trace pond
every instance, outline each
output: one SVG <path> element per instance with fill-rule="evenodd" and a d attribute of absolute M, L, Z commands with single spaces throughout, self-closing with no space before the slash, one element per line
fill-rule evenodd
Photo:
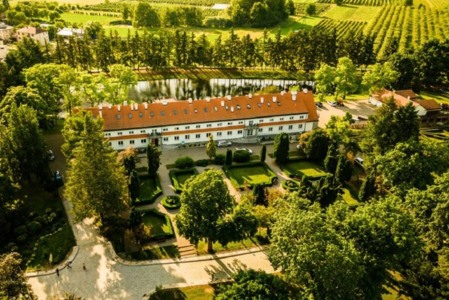
<path fill-rule="evenodd" d="M 189 98 L 196 99 L 203 99 L 206 97 L 220 97 L 228 95 L 241 95 L 251 93 L 259 90 L 267 86 L 277 86 L 280 90 L 287 89 L 293 85 L 303 85 L 313 87 L 314 82 L 310 81 L 282 80 L 283 79 L 234 79 L 213 78 L 209 79 L 169 79 L 146 81 L 139 81 L 136 86 L 132 87 L 129 95 L 132 100 L 139 102 L 167 98 L 185 100 Z"/>

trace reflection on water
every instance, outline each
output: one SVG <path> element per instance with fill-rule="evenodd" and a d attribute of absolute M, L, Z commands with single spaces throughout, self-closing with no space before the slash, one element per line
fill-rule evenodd
<path fill-rule="evenodd" d="M 281 89 L 287 89 L 293 85 L 302 85 L 313 86 L 313 82 L 307 82 L 291 80 L 263 79 L 221 79 L 216 78 L 212 79 L 169 79 L 146 81 L 139 81 L 138 84 L 130 89 L 130 99 L 138 102 L 159 99 L 170 98 L 184 100 L 189 98 L 196 99 L 202 99 L 208 96 L 213 97 L 219 97 L 229 95 L 242 95 L 257 91 L 266 86 L 276 85 Z"/>

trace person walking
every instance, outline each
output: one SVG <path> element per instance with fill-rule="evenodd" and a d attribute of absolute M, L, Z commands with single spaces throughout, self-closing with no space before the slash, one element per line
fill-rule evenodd
<path fill-rule="evenodd" d="M 59 278 L 59 270 L 60 269 L 56 268 L 56 273 Z"/>
<path fill-rule="evenodd" d="M 84 263 L 83 264 L 83 270 L 86 270 L 86 267 Z"/>

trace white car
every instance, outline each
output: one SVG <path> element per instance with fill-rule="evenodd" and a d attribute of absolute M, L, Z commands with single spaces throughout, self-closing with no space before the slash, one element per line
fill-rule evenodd
<path fill-rule="evenodd" d="M 337 106 L 337 102 L 335 101 L 328 101 L 328 104 L 333 107 L 336 107 Z"/>
<path fill-rule="evenodd" d="M 361 166 L 362 168 L 363 166 L 363 158 L 359 157 L 356 157 L 354 160 L 354 162 Z"/>
<path fill-rule="evenodd" d="M 245 151 L 251 154 L 253 154 L 253 151 L 251 149 L 247 148 L 237 148 L 234 150 L 239 151 Z"/>
<path fill-rule="evenodd" d="M 218 141 L 218 147 L 228 147 L 232 145 L 232 142 L 230 141 Z"/>

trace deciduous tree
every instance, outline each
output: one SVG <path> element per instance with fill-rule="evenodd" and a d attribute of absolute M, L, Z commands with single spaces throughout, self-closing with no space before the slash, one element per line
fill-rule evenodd
<path fill-rule="evenodd" d="M 213 138 L 213 137 L 212 133 L 209 137 L 209 141 L 206 146 L 206 153 L 210 160 L 216 156 L 216 147 L 215 142 Z"/>
<path fill-rule="evenodd" d="M 335 72 L 335 78 L 334 82 L 335 86 L 335 97 L 337 100 L 340 95 L 345 99 L 346 95 L 355 92 L 358 87 L 357 85 L 356 68 L 351 60 L 347 57 L 342 57 L 338 59 L 338 63 Z"/>
<path fill-rule="evenodd" d="M 397 80 L 399 76 L 398 72 L 394 70 L 393 65 L 388 61 L 382 64 L 377 63 L 369 70 L 364 74 L 362 84 L 369 88 L 370 92 L 376 92 L 384 88 L 391 89 L 393 83 Z"/>
<path fill-rule="evenodd" d="M 159 148 L 153 144 L 150 143 L 147 147 L 147 154 L 148 168 L 148 172 L 150 176 L 156 176 L 158 170 L 160 165 L 160 158 L 161 152 Z"/>
<path fill-rule="evenodd" d="M 16 252 L 9 253 L 0 255 L 0 297 L 7 299 L 38 299 L 33 293 L 31 287 L 27 283 L 24 271 L 21 266 L 22 260 L 20 254 Z"/>
<path fill-rule="evenodd" d="M 275 159 L 278 164 L 283 164 L 287 162 L 288 161 L 289 151 L 289 143 L 290 143 L 288 134 L 287 134 L 283 132 L 277 135 L 274 141 L 273 151 L 274 153 Z"/>

